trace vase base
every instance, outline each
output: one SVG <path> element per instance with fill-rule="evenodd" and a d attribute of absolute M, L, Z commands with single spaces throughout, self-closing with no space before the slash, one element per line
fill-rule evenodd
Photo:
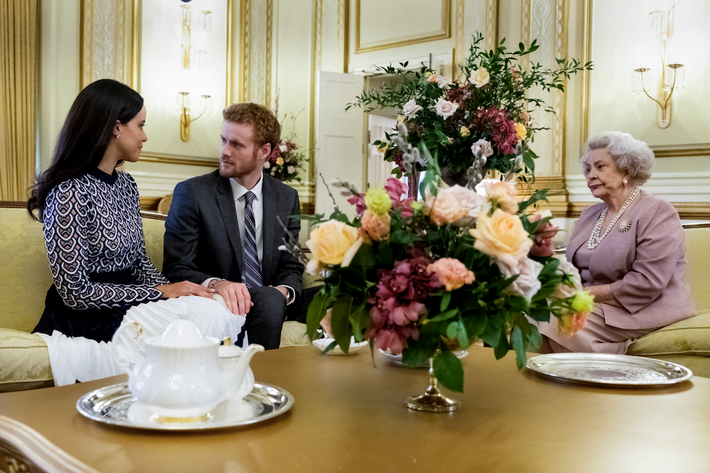
<path fill-rule="evenodd" d="M 429 412 L 451 412 L 461 408 L 461 402 L 456 400 L 451 399 L 438 392 L 432 393 L 427 391 L 425 394 L 419 396 L 415 396 L 407 398 L 405 403 L 408 408 L 415 410 Z"/>

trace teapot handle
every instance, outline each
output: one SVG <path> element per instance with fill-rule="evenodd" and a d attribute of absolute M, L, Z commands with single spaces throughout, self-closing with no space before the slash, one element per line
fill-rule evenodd
<path fill-rule="evenodd" d="M 142 326 L 136 322 L 132 321 L 128 321 L 121 324 L 112 337 L 111 350 L 112 357 L 115 364 L 118 368 L 129 375 L 133 369 L 134 365 L 134 360 L 141 358 L 145 355 L 145 335 Z"/>

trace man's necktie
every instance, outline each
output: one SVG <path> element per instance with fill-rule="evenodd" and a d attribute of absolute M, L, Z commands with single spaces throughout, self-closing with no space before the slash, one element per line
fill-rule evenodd
<path fill-rule="evenodd" d="M 244 230 L 243 253 L 244 265 L 245 283 L 248 288 L 257 287 L 263 285 L 260 266 L 256 244 L 255 221 L 252 206 L 252 202 L 256 196 L 251 192 L 245 194 L 244 222 Z"/>

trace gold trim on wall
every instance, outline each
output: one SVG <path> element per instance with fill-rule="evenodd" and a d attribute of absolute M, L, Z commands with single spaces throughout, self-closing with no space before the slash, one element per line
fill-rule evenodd
<path fill-rule="evenodd" d="M 132 6 L 131 36 L 132 40 L 131 48 L 131 73 L 125 75 L 131 79 L 131 87 L 140 93 L 139 89 L 140 77 L 140 64 L 142 36 L 140 26 L 142 22 L 142 0 L 131 0 Z M 202 166 L 219 167 L 219 158 L 180 156 L 156 152 L 141 152 L 140 161 L 193 166 Z M 235 64 L 232 45 L 234 34 L 232 26 L 234 13 L 233 0 L 226 0 L 227 16 L 226 45 L 226 70 L 225 93 L 225 107 L 232 103 L 232 89 L 231 85 L 233 64 Z"/>
<path fill-rule="evenodd" d="M 187 165 L 194 166 L 207 166 L 216 168 L 219 167 L 220 158 L 197 158 L 183 157 L 175 155 L 164 154 L 151 152 L 141 153 L 140 158 L 140 162 L 153 162 L 167 164 Z"/>
<path fill-rule="evenodd" d="M 431 35 L 419 37 L 401 41 L 395 41 L 387 43 L 383 43 L 364 48 L 360 46 L 360 4 L 361 0 L 356 0 L 355 13 L 355 54 L 380 50 L 432 41 L 442 39 L 446 39 L 451 37 L 451 0 L 442 0 L 442 26 L 441 24 L 442 33 L 438 33 Z"/>
<path fill-rule="evenodd" d="M 242 0 L 240 17 L 241 21 L 240 50 L 242 69 L 240 73 L 239 101 L 262 102 L 264 106 L 271 107 L 272 83 L 272 60 L 273 16 L 273 0 L 256 0 L 263 3 L 266 7 L 265 16 L 264 46 L 263 85 L 263 99 L 258 95 L 252 95 L 252 83 L 259 83 L 263 80 L 257 76 L 261 72 L 253 63 L 254 58 L 252 47 L 262 38 L 255 38 L 253 13 L 255 0 Z"/>
<path fill-rule="evenodd" d="M 655 157 L 659 158 L 678 157 L 701 156 L 710 156 L 710 146 L 704 145 L 696 148 L 695 146 L 686 148 L 682 147 L 674 148 L 660 148 L 651 147 L 654 153 Z"/>

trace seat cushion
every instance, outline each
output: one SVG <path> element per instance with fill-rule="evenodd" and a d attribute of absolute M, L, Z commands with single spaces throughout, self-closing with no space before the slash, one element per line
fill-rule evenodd
<path fill-rule="evenodd" d="M 281 336 L 280 348 L 284 348 L 294 346 L 303 346 L 312 345 L 306 333 L 306 325 L 302 323 L 294 321 L 286 321 L 283 325 Z"/>
<path fill-rule="evenodd" d="M 50 387 L 54 385 L 47 346 L 39 335 L 10 329 L 0 329 L 0 392 L 18 391 L 43 387 Z"/>
<path fill-rule="evenodd" d="M 629 347 L 627 354 L 641 356 L 672 355 L 678 354 L 689 355 L 699 355 L 705 357 L 710 357 L 710 311 L 706 311 L 696 316 L 686 319 L 663 328 L 642 337 Z"/>

